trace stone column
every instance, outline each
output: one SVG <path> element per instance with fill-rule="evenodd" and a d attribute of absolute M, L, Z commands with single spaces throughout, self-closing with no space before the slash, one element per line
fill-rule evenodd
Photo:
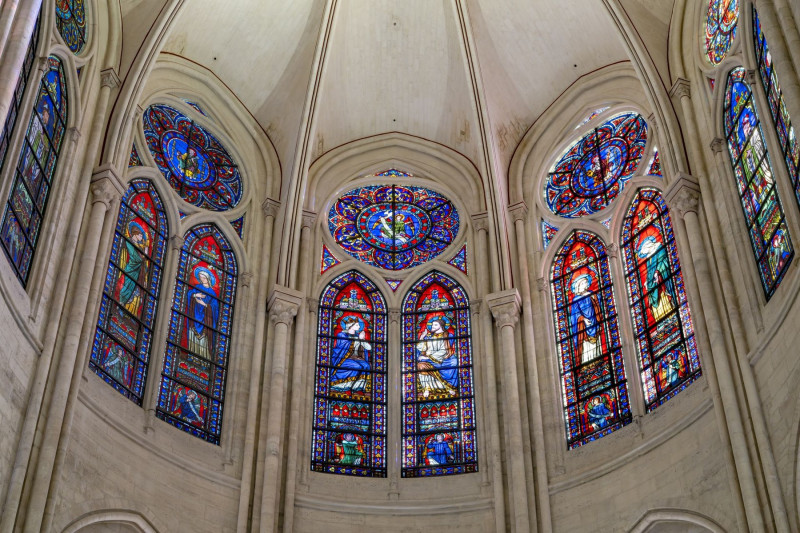
<path fill-rule="evenodd" d="M 108 169 L 93 176 L 91 188 L 91 207 L 86 224 L 87 230 L 72 293 L 72 304 L 64 330 L 64 336 L 56 368 L 55 378 L 51 383 L 52 392 L 46 418 L 42 423 L 44 430 L 24 526 L 26 531 L 37 532 L 41 530 L 43 518 L 50 493 L 49 489 L 54 473 L 53 467 L 60 441 L 69 437 L 62 432 L 65 419 L 71 415 L 67 408 L 73 388 L 78 388 L 83 367 L 76 367 L 81 328 L 85 318 L 85 312 L 98 252 L 98 245 L 104 230 L 106 214 L 110 206 L 119 200 L 123 190 L 118 177 L 112 170 Z"/>
<path fill-rule="evenodd" d="M 286 287 L 275 286 L 268 302 L 270 320 L 274 326 L 274 349 L 272 355 L 272 367 L 269 379 L 269 406 L 265 448 L 266 452 L 260 518 L 260 527 L 262 531 L 275 531 L 277 524 L 278 504 L 282 478 L 281 471 L 282 424 L 286 383 L 286 375 L 287 355 L 290 349 L 289 342 L 289 332 L 302 302 L 303 294 Z"/>
<path fill-rule="evenodd" d="M 517 349 L 515 341 L 515 328 L 519 320 L 520 308 L 520 295 L 515 289 L 489 294 L 486 299 L 494 318 L 500 337 L 500 344 L 503 357 L 504 422 L 507 429 L 507 441 L 504 447 L 507 453 L 507 460 L 511 482 L 508 497 L 513 509 L 513 531 L 526 532 L 535 530 L 535 521 L 532 525 L 529 518 L 525 464 L 521 452 L 523 448 L 519 391 L 517 377 Z M 536 509 L 531 511 L 536 515 Z"/>
<path fill-rule="evenodd" d="M 0 56 L 2 60 L 0 64 L 0 125 L 4 124 L 13 99 L 20 71 L 24 62 L 41 6 L 41 0 L 22 1 L 16 0 L 4 0 L 0 8 Z M 43 28 L 40 32 L 41 38 L 48 36 L 47 32 Z M 29 86 L 36 86 L 37 80 L 29 80 Z"/>
<path fill-rule="evenodd" d="M 704 245 L 698 213 L 699 186 L 695 180 L 685 177 L 673 183 L 667 195 L 667 200 L 683 217 L 693 266 L 695 271 L 707 329 L 718 380 L 721 400 L 743 502 L 749 531 L 754 532 L 765 532 L 764 520 L 755 483 L 755 472 L 750 459 L 744 425 L 739 415 L 741 411 L 737 396 L 734 379 L 726 348 L 725 336 L 715 297 L 715 290 L 711 276 L 707 250 Z"/>
<path fill-rule="evenodd" d="M 796 0 L 774 0 L 774 20 L 777 19 L 777 23 L 769 21 L 771 27 L 782 29 L 782 34 L 785 38 L 785 47 L 788 52 L 787 57 L 793 64 L 796 75 L 800 75 L 800 31 L 797 26 L 800 22 L 796 17 L 790 6 L 790 2 L 794 2 Z M 770 10 L 772 9 L 771 2 L 765 2 L 763 1 L 758 3 L 759 14 L 762 18 L 762 25 L 765 24 L 763 11 L 767 13 L 768 17 L 773 14 Z M 777 30 L 770 33 L 764 33 L 767 35 L 768 43 L 772 46 L 770 39 L 774 40 L 778 34 Z M 794 108 L 789 108 L 791 112 Z"/>
<path fill-rule="evenodd" d="M 528 366 L 529 397 L 534 454 L 534 464 L 536 480 L 535 490 L 540 524 L 542 533 L 552 532 L 550 511 L 549 484 L 545 452 L 546 448 L 544 436 L 537 357 L 536 356 L 533 316 L 532 295 L 529 272 L 526 227 L 528 208 L 523 202 L 509 208 L 513 220 L 516 242 L 516 252 L 519 269 L 518 280 L 522 296 L 522 312 L 523 324 L 522 335 Z"/>

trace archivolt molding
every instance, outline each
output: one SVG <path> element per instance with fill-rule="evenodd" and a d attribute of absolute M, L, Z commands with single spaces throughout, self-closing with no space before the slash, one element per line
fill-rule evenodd
<path fill-rule="evenodd" d="M 629 531 L 629 533 L 649 533 L 658 531 L 654 528 L 661 524 L 682 525 L 687 528 L 690 524 L 697 527 L 693 529 L 696 533 L 703 531 L 707 531 L 711 533 L 726 533 L 724 529 L 716 522 L 706 516 L 694 511 L 679 509 L 654 509 L 648 511 L 640 519 Z"/>
<path fill-rule="evenodd" d="M 89 526 L 100 524 L 124 524 L 134 527 L 142 533 L 157 533 L 167 530 L 164 524 L 160 524 L 157 519 L 153 518 L 155 514 L 145 507 L 130 500 L 110 499 L 88 502 L 77 507 L 74 512 L 66 515 L 73 516 L 79 513 L 83 513 L 63 527 L 58 527 L 54 529 L 63 533 L 79 533 Z"/>

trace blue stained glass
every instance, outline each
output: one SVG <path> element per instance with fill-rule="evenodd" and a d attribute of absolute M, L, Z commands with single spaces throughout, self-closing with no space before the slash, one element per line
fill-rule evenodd
<path fill-rule="evenodd" d="M 196 111 L 202 115 L 207 117 L 208 116 L 206 113 L 199 104 L 189 100 L 184 100 L 185 103 L 191 107 Z"/>
<path fill-rule="evenodd" d="M 402 282 L 403 280 L 390 279 L 386 279 L 387 284 L 389 285 L 393 292 L 397 292 L 396 291 Z"/>
<path fill-rule="evenodd" d="M 142 166 L 142 162 L 135 144 L 134 142 L 129 158 L 129 168 L 138 166 Z"/>
<path fill-rule="evenodd" d="M 157 165 L 170 184 L 185 201 L 199 207 L 215 211 L 225 211 L 234 207 L 242 200 L 243 188 L 242 180 L 237 166 L 227 151 L 214 136 L 182 113 L 166 105 L 152 105 L 144 113 L 144 130 L 147 143 Z"/>
<path fill-rule="evenodd" d="M 311 471 L 370 477 L 386 477 L 387 326 L 385 301 L 373 283 L 356 271 L 349 271 L 333 280 L 324 290 L 320 299 L 316 370 Z"/>
<path fill-rule="evenodd" d="M 767 97 L 773 122 L 781 147 L 785 163 L 789 173 L 798 204 L 800 204 L 800 145 L 784 102 L 783 94 L 773 64 L 766 38 L 761 28 L 760 21 L 757 11 L 753 5 L 753 26 L 757 61 L 761 80 Z"/>
<path fill-rule="evenodd" d="M 86 43 L 86 15 L 85 11 L 84 0 L 56 0 L 56 24 L 60 34 L 69 48 L 73 53 L 78 54 L 82 51 Z"/>
<path fill-rule="evenodd" d="M 739 10 L 739 0 L 709 0 L 705 28 L 706 52 L 707 58 L 712 64 L 716 65 L 722 62 L 732 45 L 737 33 Z"/>
<path fill-rule="evenodd" d="M 646 172 L 650 175 L 656 176 L 663 177 L 661 166 L 660 158 L 658 150 L 656 149 L 652 158 L 649 165 L 648 172 Z"/>
<path fill-rule="evenodd" d="M 466 274 L 468 274 L 467 253 L 467 248 L 466 243 L 454 257 L 447 262 L 449 265 L 453 266 L 461 271 Z"/>
<path fill-rule="evenodd" d="M 122 394 L 141 406 L 150 356 L 152 333 L 157 310 L 168 230 L 167 221 L 161 198 L 149 180 L 137 179 L 132 181 L 122 200 L 104 286 L 100 313 L 88 367 Z"/>
<path fill-rule="evenodd" d="M 681 269 L 668 207 L 659 192 L 653 189 L 641 189 L 632 202 L 625 218 L 622 231 L 623 253 L 634 329 L 637 333 L 637 349 L 646 406 L 650 411 L 676 394 L 701 375 L 701 371 L 688 304 L 685 293 Z"/>
<path fill-rule="evenodd" d="M 219 444 L 230 346 L 237 277 L 237 264 L 235 256 L 227 240 L 220 230 L 213 224 L 199 224 L 188 231 L 180 255 L 156 416 L 173 425 L 211 443 Z"/>
<path fill-rule="evenodd" d="M 46 208 L 66 128 L 67 118 L 67 98 L 64 71 L 61 60 L 55 56 L 49 56 L 47 63 L 47 68 L 41 79 L 37 98 L 20 153 L 13 183 L 0 230 L 0 242 L 20 281 L 26 285 Z"/>
<path fill-rule="evenodd" d="M 244 223 L 245 216 L 244 215 L 236 219 L 231 221 L 231 224 L 234 229 L 239 237 L 243 239 Z"/>
<path fill-rule="evenodd" d="M 553 300 L 554 322 L 562 385 L 563 403 L 568 449 L 574 448 L 613 432 L 632 420 L 610 269 L 605 247 L 600 238 L 589 232 L 578 230 L 571 234 L 557 254 L 552 268 L 551 287 Z"/>
<path fill-rule="evenodd" d="M 328 270 L 333 267 L 341 263 L 333 254 L 324 243 L 322 247 L 321 259 L 320 274 L 324 274 Z"/>
<path fill-rule="evenodd" d="M 764 291 L 767 299 L 771 298 L 788 268 L 794 256 L 793 244 L 785 220 L 783 208 L 774 181 L 772 168 L 752 93 L 745 79 L 745 68 L 737 67 L 729 73 L 725 92 L 724 123 L 728 149 L 736 180 L 736 184 Z"/>
<path fill-rule="evenodd" d="M 402 360 L 402 477 L 424 477 L 477 472 L 477 448 L 469 301 L 464 289 L 449 277 L 434 271 L 419 281 L 409 290 L 402 304 L 403 355 Z"/>
<path fill-rule="evenodd" d="M 556 235 L 559 230 L 559 228 L 553 225 L 542 219 L 541 222 L 542 239 L 543 247 L 546 250 L 549 245 Z"/>
<path fill-rule="evenodd" d="M 609 205 L 621 192 L 638 167 L 647 141 L 647 124 L 639 114 L 627 113 L 615 116 L 595 128 L 570 147 L 550 171 L 545 186 L 544 197 L 548 207 L 554 214 L 568 218 L 583 217 L 600 211 Z"/>
<path fill-rule="evenodd" d="M 375 174 L 375 176 L 380 177 L 399 177 L 403 178 L 410 177 L 414 177 L 410 174 L 396 169 L 391 169 Z"/>
<path fill-rule="evenodd" d="M 610 108 L 610 106 L 604 106 L 593 111 L 579 124 L 574 128 L 577 129 L 586 124 Z"/>
<path fill-rule="evenodd" d="M 329 228 L 335 240 L 348 254 L 365 263 L 389 270 L 400 270 L 419 265 L 436 257 L 451 244 L 459 230 L 459 216 L 453 204 L 441 194 L 421 187 L 392 185 L 359 187 L 342 195 L 331 208 L 329 215 Z"/>

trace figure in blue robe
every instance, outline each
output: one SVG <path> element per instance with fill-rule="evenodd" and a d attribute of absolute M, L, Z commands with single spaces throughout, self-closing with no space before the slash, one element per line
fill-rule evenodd
<path fill-rule="evenodd" d="M 608 426 L 608 419 L 614 415 L 604 400 L 599 396 L 592 399 L 592 406 L 587 412 L 589 422 L 594 430 L 599 430 Z"/>
<path fill-rule="evenodd" d="M 198 267 L 195 271 L 195 277 L 201 283 L 192 287 L 188 293 L 188 305 L 187 314 L 193 320 L 187 319 L 187 348 L 196 354 L 208 359 L 213 360 L 215 341 L 214 329 L 216 329 L 219 316 L 219 304 L 217 300 L 217 294 L 214 288 L 216 284 L 216 277 L 208 268 Z"/>
<path fill-rule="evenodd" d="M 570 326 L 570 333 L 574 336 L 576 356 L 579 364 L 586 363 L 601 355 L 601 345 L 599 337 L 601 331 L 599 326 L 600 308 L 596 295 L 589 292 L 592 280 L 589 274 L 583 274 L 574 279 L 571 286 L 574 297 L 570 306 L 569 318 Z"/>
<path fill-rule="evenodd" d="M 454 452 L 445 438 L 443 434 L 435 434 L 435 440 L 428 441 L 427 448 L 428 452 L 427 453 L 428 463 L 431 465 L 442 465 L 454 462 Z"/>
<path fill-rule="evenodd" d="M 332 353 L 332 362 L 334 369 L 331 379 L 331 389 L 335 391 L 350 392 L 360 392 L 366 390 L 367 376 L 366 372 L 370 370 L 368 353 L 371 349 L 371 344 L 365 340 L 366 334 L 362 320 L 352 315 L 341 320 L 341 331 L 337 334 Z"/>
<path fill-rule="evenodd" d="M 425 330 L 416 346 L 417 352 L 418 390 L 424 398 L 428 398 L 432 393 L 436 396 L 446 395 L 455 396 L 458 392 L 458 361 L 452 340 L 451 325 L 449 319 L 443 315 L 439 315 L 430 319 Z"/>

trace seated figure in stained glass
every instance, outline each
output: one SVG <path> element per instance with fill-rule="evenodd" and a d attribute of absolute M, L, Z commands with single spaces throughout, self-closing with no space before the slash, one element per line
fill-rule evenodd
<path fill-rule="evenodd" d="M 336 462 L 343 465 L 361 465 L 365 455 L 363 439 L 359 436 L 352 433 L 347 433 L 339 435 L 336 439 L 335 452 Z"/>
<path fill-rule="evenodd" d="M 330 386 L 332 391 L 348 392 L 353 391 L 362 391 L 366 389 L 367 376 L 366 372 L 370 370 L 370 366 L 368 354 L 372 347 L 370 343 L 366 341 L 366 334 L 364 322 L 361 318 L 352 315 L 348 315 L 341 320 L 340 325 L 341 329 L 337 334 L 332 354 L 332 361 L 334 368 Z"/>
<path fill-rule="evenodd" d="M 428 466 L 434 466 L 450 464 L 455 462 L 455 454 L 451 444 L 454 444 L 454 437 L 449 433 L 437 433 L 434 435 L 430 435 L 426 440 L 426 445 L 427 453 L 426 458 Z"/>
<path fill-rule="evenodd" d="M 596 431 L 605 428 L 609 426 L 609 421 L 614 418 L 614 412 L 611 406 L 613 400 L 609 394 L 601 394 L 592 398 L 586 405 L 585 409 L 586 413 L 586 417 L 592 430 Z"/>
<path fill-rule="evenodd" d="M 420 335 L 420 341 L 416 344 L 417 353 L 417 365 L 419 385 L 423 398 L 429 398 L 433 393 L 434 397 L 455 396 L 458 391 L 458 361 L 452 340 L 454 333 L 450 320 L 444 314 L 437 314 L 427 320 Z"/>
<path fill-rule="evenodd" d="M 176 416 L 195 426 L 202 427 L 204 422 L 205 406 L 205 398 L 201 399 L 195 391 L 186 387 L 179 387 L 173 394 L 170 409 L 171 414 Z"/>

